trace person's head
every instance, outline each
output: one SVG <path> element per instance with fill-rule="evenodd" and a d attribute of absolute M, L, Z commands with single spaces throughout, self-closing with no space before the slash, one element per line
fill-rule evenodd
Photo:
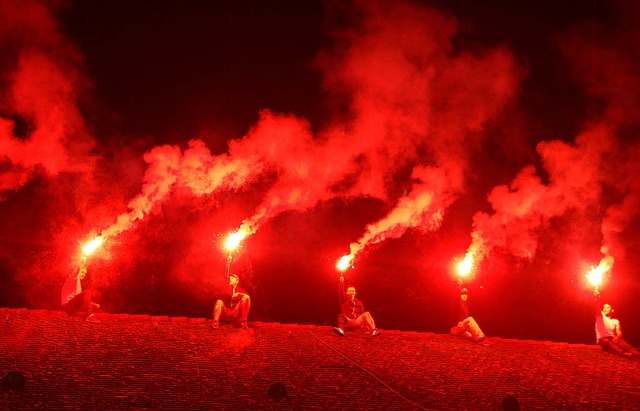
<path fill-rule="evenodd" d="M 237 274 L 231 274 L 229 277 L 229 284 L 231 287 L 235 287 L 239 282 L 239 278 Z"/>
<path fill-rule="evenodd" d="M 606 303 L 605 303 L 602 310 L 603 314 L 607 316 L 611 316 L 613 314 L 614 310 L 610 304 Z"/>
<path fill-rule="evenodd" d="M 348 299 L 353 300 L 355 299 L 356 294 L 356 290 L 354 286 L 350 285 L 351 286 L 348 286 L 346 291 L 347 297 Z"/>
<path fill-rule="evenodd" d="M 462 301 L 466 301 L 468 298 L 468 290 L 466 288 L 462 288 L 460 291 L 460 298 Z"/>

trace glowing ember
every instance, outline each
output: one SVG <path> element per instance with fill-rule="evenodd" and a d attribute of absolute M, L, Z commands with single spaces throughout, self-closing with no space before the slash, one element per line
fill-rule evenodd
<path fill-rule="evenodd" d="M 104 243 L 104 239 L 99 236 L 83 245 L 82 250 L 83 254 L 85 255 L 89 255 L 91 254 Z"/>
<path fill-rule="evenodd" d="M 473 257 L 469 254 L 465 256 L 465 258 L 457 265 L 456 269 L 457 273 L 462 277 L 466 277 L 471 271 L 473 267 Z"/>
<path fill-rule="evenodd" d="M 242 241 L 244 239 L 248 236 L 246 232 L 242 230 L 238 230 L 237 232 L 229 234 L 225 242 L 225 248 L 230 252 L 237 248 Z"/>
<path fill-rule="evenodd" d="M 592 267 L 589 273 L 584 276 L 589 280 L 590 284 L 594 286 L 596 290 L 601 283 L 603 278 L 603 275 L 608 272 L 611 268 L 613 264 L 613 257 L 607 256 L 601 260 L 597 267 Z"/>
<path fill-rule="evenodd" d="M 349 255 L 343 255 L 338 261 L 337 265 L 337 269 L 341 271 L 345 271 L 351 264 L 353 257 Z"/>

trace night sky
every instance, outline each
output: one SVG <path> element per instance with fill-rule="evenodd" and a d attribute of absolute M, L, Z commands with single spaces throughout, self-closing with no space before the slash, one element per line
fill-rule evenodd
<path fill-rule="evenodd" d="M 333 325 L 338 311 L 336 261 L 345 254 L 355 258 L 346 275 L 381 328 L 448 333 L 450 300 L 456 296 L 455 262 L 472 255 L 476 266 L 467 280 L 472 313 L 488 336 L 594 343 L 592 287 L 583 275 L 602 261 L 613 264 L 601 286 L 602 296 L 613 304 L 629 342 L 640 344 L 639 264 L 640 155 L 640 8 L 632 1 L 585 0 L 520 2 L 504 1 L 121 1 L 0 1 L 0 306 L 60 309 L 60 290 L 65 278 L 80 266 L 81 245 L 101 234 L 107 241 L 88 259 L 98 301 L 107 312 L 210 318 L 214 301 L 226 291 L 226 235 L 241 229 L 248 235 L 232 255 L 232 268 L 252 297 L 251 320 Z"/>

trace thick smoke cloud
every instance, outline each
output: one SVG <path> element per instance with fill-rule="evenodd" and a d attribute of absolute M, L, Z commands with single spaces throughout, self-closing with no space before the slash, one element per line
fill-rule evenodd
<path fill-rule="evenodd" d="M 200 142 L 192 142 L 182 157 L 177 147 L 157 147 L 144 156 L 149 165 L 142 192 L 129 203 L 130 212 L 119 217 L 116 224 L 103 232 L 102 236 L 112 236 L 129 227 L 132 222 L 148 213 L 153 205 L 167 196 L 174 185 L 190 188 L 194 195 L 209 195 L 218 190 L 237 190 L 263 173 L 273 173 L 276 177 L 254 215 L 243 222 L 240 231 L 252 235 L 264 222 L 285 211 L 303 211 L 331 198 L 372 197 L 395 202 L 399 205 L 383 221 L 367 226 L 367 233 L 350 247 L 354 254 L 369 243 L 400 236 L 409 228 L 419 226 L 423 229 L 437 230 L 446 209 L 462 190 L 468 159 L 481 139 L 484 125 L 515 95 L 521 75 L 514 58 L 507 50 L 497 48 L 476 54 L 455 52 L 451 43 L 457 29 L 456 21 L 440 12 L 406 3 L 360 2 L 355 9 L 348 29 L 335 28 L 336 46 L 318 57 L 318 65 L 324 70 L 326 89 L 345 90 L 341 97 L 348 102 L 347 118 L 314 136 L 307 122 L 292 115 L 278 115 L 264 111 L 260 120 L 244 138 L 231 142 L 228 154 L 213 157 Z M 417 182 L 407 197 L 390 199 L 395 176 L 407 167 L 414 167 L 412 176 Z"/>
<path fill-rule="evenodd" d="M 4 221 L 0 254 L 2 258 L 2 274 L 7 283 L 6 292 L 12 298 L 36 306 L 45 306 L 56 299 L 50 291 L 58 289 L 61 273 L 67 270 L 72 254 L 70 247 L 77 245 L 77 240 L 70 240 L 68 236 L 83 218 L 82 212 L 88 217 L 92 208 L 95 181 L 93 172 L 100 158 L 93 153 L 97 145 L 81 107 L 89 102 L 88 92 L 92 84 L 84 74 L 84 58 L 71 39 L 63 34 L 59 26 L 59 16 L 65 9 L 65 3 L 57 1 L 30 1 L 18 2 L 3 0 L 0 4 L 0 123 L 0 201 Z"/>
<path fill-rule="evenodd" d="M 620 14 L 621 28 L 613 32 L 602 26 L 590 27 L 579 26 L 571 29 L 561 38 L 561 48 L 573 64 L 573 71 L 585 89 L 598 104 L 594 123 L 603 128 L 609 129 L 611 134 L 610 143 L 615 150 L 605 158 L 606 167 L 599 172 L 606 184 L 615 188 L 614 197 L 601 199 L 608 207 L 602 221 L 603 253 L 618 258 L 625 258 L 625 249 L 620 236 L 638 216 L 640 193 L 638 183 L 638 165 L 636 154 L 639 148 L 638 129 L 638 120 L 640 112 L 640 97 L 633 90 L 640 90 L 640 79 L 637 74 L 640 69 L 638 47 L 639 31 L 633 17 L 638 14 L 629 11 L 637 10 L 637 6 L 627 5 L 616 10 Z"/>
<path fill-rule="evenodd" d="M 371 174 L 362 173 L 365 181 L 374 181 L 376 186 L 383 187 L 401 167 L 413 166 L 412 178 L 417 181 L 406 196 L 390 199 L 397 204 L 382 220 L 367 226 L 365 234 L 350 246 L 350 257 L 354 258 L 367 244 L 401 236 L 408 228 L 419 227 L 424 231 L 438 230 L 448 207 L 465 188 L 465 174 L 469 173 L 469 158 L 475 154 L 484 136 L 484 127 L 516 94 L 524 70 L 518 67 L 514 57 L 508 50 L 498 47 L 476 53 L 456 52 L 452 44 L 458 29 L 456 20 L 439 11 L 415 6 L 410 3 L 359 2 L 360 9 L 356 10 L 357 20 L 346 32 L 336 35 L 343 45 L 327 57 L 327 87 L 337 87 L 348 90 L 352 121 L 353 139 L 363 145 L 363 153 L 370 164 Z M 386 199 L 389 190 L 385 187 L 380 197 Z M 365 189 L 360 195 L 369 193 Z"/>
<path fill-rule="evenodd" d="M 509 185 L 496 186 L 487 197 L 493 209 L 493 214 L 481 212 L 474 216 L 473 240 L 468 252 L 478 264 L 494 247 L 518 257 L 530 260 L 535 257 L 540 235 L 547 227 L 551 219 L 565 215 L 570 211 L 582 216 L 595 214 L 602 220 L 601 229 L 603 261 L 609 262 L 625 258 L 625 249 L 621 236 L 638 215 L 638 170 L 635 155 L 638 149 L 637 127 L 638 109 L 638 95 L 630 91 L 639 88 L 637 49 L 635 45 L 639 33 L 634 29 L 613 34 L 592 22 L 568 29 L 558 37 L 560 48 L 571 67 L 576 81 L 584 88 L 586 97 L 593 102 L 589 110 L 589 119 L 584 122 L 581 133 L 572 142 L 558 141 L 542 141 L 536 146 L 542 164 L 539 171 L 532 164 L 522 169 Z"/>
<path fill-rule="evenodd" d="M 549 62 L 564 70 L 584 104 L 584 112 L 570 111 L 579 127 L 570 133 L 530 136 L 531 130 L 545 130 L 527 104 L 538 68 L 508 35 L 499 41 L 469 40 L 473 37 L 491 39 L 490 33 L 477 33 L 454 12 L 425 6 L 430 2 L 392 1 L 327 2 L 326 40 L 312 63 L 320 79 L 327 115 L 317 124 L 295 112 L 267 106 L 255 111 L 257 122 L 241 126 L 245 132 L 216 138 L 222 125 L 195 135 L 170 136 L 172 144 L 161 144 L 152 136 L 119 135 L 117 120 L 105 127 L 104 118 L 118 118 L 96 110 L 82 53 L 59 25 L 71 5 L 61 1 L 0 1 L 0 191 L 2 212 L 13 217 L 4 221 L 0 255 L 4 277 L 12 289 L 18 289 L 29 306 L 52 307 L 64 276 L 78 264 L 80 243 L 101 235 L 107 241 L 90 259 L 90 269 L 100 273 L 95 282 L 117 311 L 166 312 L 180 304 L 203 303 L 189 315 L 203 315 L 202 306 L 209 310 L 212 296 L 224 288 L 225 251 L 217 249 L 228 230 L 239 230 L 254 241 L 253 255 L 280 251 L 301 281 L 321 281 L 310 260 L 322 257 L 335 275 L 333 264 L 351 241 L 349 252 L 352 259 L 385 240 L 411 236 L 443 245 L 406 272 L 447 264 L 435 261 L 459 255 L 467 245 L 477 265 L 492 254 L 504 253 L 532 265 L 551 241 L 549 231 L 562 224 L 563 233 L 574 234 L 577 258 L 620 263 L 633 254 L 627 253 L 630 227 L 637 225 L 640 194 L 638 182 L 638 93 L 638 33 L 628 12 L 616 16 L 622 24 L 616 28 L 592 21 L 559 28 L 542 40 L 562 54 L 563 63 Z M 244 281 L 266 288 L 282 266 L 261 262 L 254 277 L 251 258 L 234 253 L 234 270 L 240 270 Z M 277 313 L 276 303 L 269 308 L 265 291 L 255 308 Z M 162 305 L 178 292 L 186 297 L 177 304 Z M 547 104 L 562 117 L 564 109 L 550 100 Z M 296 247 L 298 243 L 320 249 L 313 252 Z M 438 271 L 423 276 L 448 277 Z M 391 307 L 387 318 L 398 318 Z"/>
<path fill-rule="evenodd" d="M 493 247 L 499 247 L 519 258 L 531 259 L 535 256 L 539 235 L 552 218 L 561 216 L 572 208 L 583 213 L 600 198 L 603 180 L 599 177 L 609 146 L 610 135 L 607 130 L 596 129 L 579 136 L 574 147 L 561 141 L 541 142 L 537 148 L 542 160 L 543 167 L 548 176 L 548 182 L 543 182 L 533 166 L 524 167 L 509 185 L 496 186 L 487 197 L 495 213 L 490 215 L 481 211 L 474 216 L 474 224 L 473 243 L 470 248 L 471 254 L 478 263 Z"/>
<path fill-rule="evenodd" d="M 58 2 L 29 1 L 23 2 L 1 1 L 0 6 L 0 46 L 5 53 L 2 65 L 2 102 L 0 108 L 0 159 L 2 166 L 0 177 L 0 196 L 10 190 L 16 190 L 41 174 L 52 177 L 64 172 L 76 172 L 85 173 L 91 171 L 93 161 L 89 154 L 95 143 L 90 135 L 79 107 L 79 100 L 89 83 L 82 73 L 82 56 L 69 40 L 60 34 L 55 14 Z"/>

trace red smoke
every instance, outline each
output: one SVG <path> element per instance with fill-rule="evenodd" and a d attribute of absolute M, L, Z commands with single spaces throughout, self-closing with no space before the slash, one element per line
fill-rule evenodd
<path fill-rule="evenodd" d="M 591 207 L 600 199 L 603 181 L 599 177 L 607 153 L 611 151 L 609 130 L 597 129 L 584 133 L 578 137 L 575 147 L 560 141 L 542 142 L 537 146 L 545 172 L 548 173 L 548 183 L 543 182 L 533 166 L 524 167 L 510 184 L 495 187 L 487 197 L 494 211 L 492 215 L 482 212 L 476 214 L 473 219 L 474 225 L 473 242 L 469 250 L 477 264 L 493 247 L 499 247 L 518 257 L 529 259 L 534 257 L 537 249 L 538 237 L 551 218 L 561 216 L 570 209 L 582 212 Z"/>
<path fill-rule="evenodd" d="M 0 4 L 0 45 L 11 50 L 10 58 L 6 58 L 2 64 L 3 77 L 7 86 L 3 93 L 3 102 L 0 111 L 0 159 L 4 165 L 0 178 L 0 195 L 9 190 L 16 190 L 40 174 L 53 178 L 63 172 L 78 172 L 83 173 L 93 170 L 93 159 L 88 155 L 95 144 L 93 139 L 87 132 L 85 123 L 77 102 L 88 83 L 81 73 L 82 57 L 69 40 L 59 33 L 55 18 L 46 2 L 38 1 L 15 2 L 4 0 Z M 26 125 L 20 136 L 16 136 L 16 118 Z"/>
<path fill-rule="evenodd" d="M 630 4 L 619 10 L 620 29 L 612 32 L 602 25 L 580 26 L 574 27 L 561 38 L 562 50 L 573 64 L 574 73 L 581 84 L 597 103 L 597 117 L 591 121 L 611 131 L 611 143 L 616 149 L 605 157 L 606 164 L 600 171 L 600 177 L 608 186 L 613 187 L 614 196 L 601 199 L 608 207 L 602 221 L 603 253 L 618 258 L 624 258 L 625 249 L 619 237 L 638 216 L 640 208 L 640 186 L 638 182 L 639 172 L 637 154 L 640 147 L 637 133 L 638 121 L 640 117 L 640 95 L 635 91 L 640 89 L 640 79 L 637 74 L 640 70 L 640 54 L 638 50 L 640 32 L 637 25 L 637 6 Z"/>
<path fill-rule="evenodd" d="M 510 52 L 501 48 L 487 49 L 475 54 L 455 51 L 451 43 L 457 33 L 457 21 L 438 11 L 400 2 L 358 2 L 356 26 L 336 35 L 341 42 L 336 51 L 325 53 L 323 61 L 327 75 L 326 87 L 339 87 L 347 90 L 352 114 L 350 137 L 358 144 L 369 167 L 360 172 L 360 180 L 365 188 L 353 195 L 372 195 L 374 191 L 381 198 L 388 198 L 389 184 L 402 167 L 413 166 L 412 178 L 417 181 L 406 196 L 390 199 L 396 206 L 381 220 L 367 226 L 365 234 L 349 247 L 352 258 L 369 243 L 376 243 L 388 238 L 398 238 L 409 228 L 418 227 L 427 231 L 438 230 L 448 206 L 463 192 L 469 161 L 482 139 L 485 123 L 497 115 L 502 107 L 515 95 L 522 73 Z M 378 189 L 371 190 L 371 180 Z"/>
<path fill-rule="evenodd" d="M 390 200 L 399 205 L 384 220 L 369 226 L 353 252 L 362 248 L 369 242 L 402 235 L 406 229 L 419 226 L 426 230 L 437 230 L 446 209 L 462 190 L 468 159 L 481 139 L 484 126 L 516 92 L 521 73 L 509 51 L 497 48 L 476 54 L 454 52 L 452 44 L 457 28 L 455 20 L 435 10 L 421 8 L 407 3 L 361 2 L 354 22 L 359 29 L 337 30 L 334 37 L 341 42 L 318 58 L 318 63 L 325 73 L 326 87 L 342 89 L 349 104 L 347 118 L 314 137 L 307 122 L 292 115 L 277 115 L 264 110 L 260 120 L 243 139 L 231 141 L 228 155 L 212 156 L 201 142 L 192 141 L 183 156 L 177 147 L 157 147 L 144 156 L 149 165 L 142 192 L 129 203 L 129 212 L 120 216 L 115 225 L 103 231 L 102 235 L 109 237 L 129 228 L 132 222 L 144 216 L 175 187 L 187 187 L 197 196 L 213 194 L 216 190 L 238 190 L 265 172 L 275 176 L 255 214 L 243 222 L 240 230 L 252 234 L 266 221 L 284 211 L 303 211 L 331 198 L 371 197 Z M 392 188 L 397 174 L 408 167 L 414 167 L 413 177 L 417 182 L 406 197 L 396 198 Z"/>
<path fill-rule="evenodd" d="M 101 251 L 104 265 L 117 256 L 119 269 L 107 270 L 115 282 L 134 273 L 145 273 L 150 284 L 161 282 L 158 272 L 165 271 L 203 295 L 211 267 L 220 263 L 212 252 L 214 236 L 237 226 L 251 234 L 288 211 L 305 213 L 334 199 L 346 208 L 363 199 L 377 199 L 383 210 L 358 228 L 349 252 L 354 256 L 368 246 L 402 236 L 412 229 L 434 233 L 444 228 L 453 209 L 481 189 L 489 204 L 472 204 L 474 214 L 470 251 L 479 261 L 495 248 L 528 261 L 535 258 L 543 233 L 555 220 L 565 217 L 571 230 L 586 230 L 577 223 L 595 216 L 601 227 L 602 244 L 602 252 L 618 260 L 624 257 L 624 232 L 637 220 L 640 198 L 637 133 L 638 94 L 628 91 L 638 89 L 638 32 L 631 28 L 614 32 L 591 24 L 569 28 L 553 39 L 562 51 L 576 83 L 591 104 L 578 134 L 534 136 L 537 159 L 528 164 L 508 149 L 511 142 L 523 148 L 527 114 L 520 103 L 530 75 L 527 61 L 512 44 L 461 43 L 458 17 L 408 1 L 358 1 L 348 4 L 332 1 L 327 12 L 330 43 L 314 60 L 331 113 L 324 123 L 314 124 L 296 114 L 266 108 L 244 136 L 229 136 L 228 150 L 214 153 L 204 140 L 190 135 L 185 145 L 144 145 L 143 164 L 134 148 L 122 149 L 115 141 L 126 141 L 130 136 L 94 139 L 87 92 L 91 85 L 84 75 L 83 57 L 58 26 L 57 15 L 65 11 L 60 2 L 0 0 L 0 45 L 3 56 L 0 89 L 0 194 L 9 200 L 2 205 L 16 217 L 25 209 L 30 214 L 9 227 L 7 237 L 22 235 L 23 226 L 30 226 L 23 248 L 42 246 L 45 251 L 11 267 L 42 287 L 54 286 L 79 249 L 79 243 L 101 234 L 107 241 Z M 479 163 L 507 158 L 518 165 L 508 176 L 482 172 L 492 167 Z M 13 250 L 3 246 L 2 255 L 7 261 Z M 458 218 L 471 224 L 471 213 Z M 502 135 L 496 131 L 515 130 L 513 135 Z M 148 262 L 159 262 L 157 267 L 146 267 Z M 310 217 L 309 228 L 319 224 Z"/>
<path fill-rule="evenodd" d="M 25 295 L 30 304 L 37 306 L 47 305 L 49 301 L 55 301 L 55 293 L 51 294 L 51 290 L 59 290 L 59 282 L 66 274 L 70 260 L 74 258 L 78 232 L 74 230 L 80 221 L 91 214 L 90 209 L 100 209 L 92 205 L 96 187 L 93 173 L 99 158 L 93 151 L 96 147 L 96 141 L 90 132 L 81 107 L 89 102 L 87 90 L 92 86 L 83 73 L 83 57 L 72 41 L 59 30 L 58 17 L 64 10 L 60 1 L 21 1 L 1 0 L 0 5 L 0 49 L 2 56 L 0 63 L 0 196 L 3 212 L 3 243 L 0 249 L 6 272 L 10 272 L 13 284 L 11 295 Z M 111 204 L 102 193 L 102 204 Z"/>
<path fill-rule="evenodd" d="M 590 100 L 596 102 L 589 108 L 590 118 L 572 144 L 561 141 L 542 141 L 536 147 L 542 163 L 542 169 L 537 171 L 534 166 L 524 167 L 510 184 L 495 187 L 488 196 L 494 214 L 478 213 L 474 216 L 473 242 L 468 251 L 478 262 L 495 246 L 515 256 L 530 259 L 535 256 L 539 238 L 551 219 L 565 215 L 569 211 L 576 212 L 583 218 L 595 214 L 602 220 L 602 253 L 617 260 L 625 257 L 625 248 L 620 238 L 631 222 L 637 219 L 640 202 L 640 186 L 637 182 L 638 170 L 636 155 L 639 149 L 636 133 L 640 102 L 638 93 L 628 91 L 640 88 L 637 41 L 640 33 L 635 29 L 615 34 L 609 33 L 602 27 L 591 23 L 570 28 L 560 37 L 560 46 L 571 66 L 578 82 L 583 86 Z"/>

